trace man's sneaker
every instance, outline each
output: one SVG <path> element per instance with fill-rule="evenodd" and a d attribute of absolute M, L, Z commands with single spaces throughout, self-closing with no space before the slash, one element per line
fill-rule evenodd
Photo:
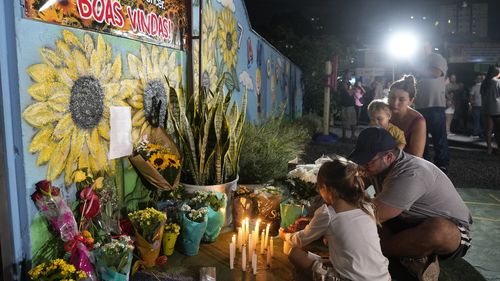
<path fill-rule="evenodd" d="M 439 264 L 438 260 L 436 256 L 428 256 L 430 257 L 414 258 L 401 258 L 401 264 L 407 268 L 411 273 L 417 277 L 419 281 L 438 281 L 440 270 Z"/>

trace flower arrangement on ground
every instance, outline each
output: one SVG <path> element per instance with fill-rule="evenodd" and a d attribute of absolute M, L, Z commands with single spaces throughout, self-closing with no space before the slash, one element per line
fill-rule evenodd
<path fill-rule="evenodd" d="M 199 251 L 199 246 L 202 238 L 207 226 L 207 221 L 208 207 L 200 207 L 197 209 L 187 204 L 183 204 L 180 209 L 181 211 L 181 238 L 180 242 L 181 250 L 185 255 L 192 256 L 197 255 Z"/>
<path fill-rule="evenodd" d="M 47 263 L 42 263 L 31 269 L 28 273 L 32 281 L 43 281 L 52 280 L 56 281 L 69 280 L 82 280 L 87 278 L 87 274 L 81 270 L 76 270 L 75 266 L 66 262 L 62 259 L 56 259 Z"/>
<path fill-rule="evenodd" d="M 134 247 L 132 241 L 129 236 L 121 236 L 116 239 L 111 239 L 111 242 L 101 245 L 96 243 L 94 254 L 95 254 L 97 271 L 101 280 L 106 281 L 127 281 L 129 276 L 132 260 L 132 255 Z"/>
<path fill-rule="evenodd" d="M 179 234 L 180 234 L 180 226 L 176 223 L 167 223 L 165 226 L 164 230 L 163 239 L 163 251 L 164 255 L 169 256 L 173 254 L 175 243 Z"/>
<path fill-rule="evenodd" d="M 61 196 L 59 188 L 52 186 L 51 181 L 43 180 L 36 183 L 36 190 L 31 197 L 41 213 L 49 222 L 58 233 L 65 244 L 65 250 L 70 253 L 70 263 L 76 267 L 76 269 L 84 271 L 89 278 L 95 278 L 95 274 L 90 259 L 90 254 L 87 247 L 92 246 L 93 241 L 81 235 L 72 211 Z"/>
<path fill-rule="evenodd" d="M 173 190 L 177 188 L 179 182 L 182 163 L 180 154 L 178 148 L 162 128 L 153 128 L 150 135 L 143 135 L 134 149 L 134 155 L 128 158 L 130 161 L 146 181 L 156 187 L 165 190 Z"/>
<path fill-rule="evenodd" d="M 202 238 L 202 241 L 207 242 L 212 242 L 216 240 L 219 235 L 224 223 L 226 212 L 226 205 L 227 199 L 226 194 L 220 192 L 210 191 L 196 191 L 191 201 L 199 205 L 207 207 L 207 226 Z"/>
<path fill-rule="evenodd" d="M 142 260 L 141 264 L 146 267 L 151 267 L 156 264 L 156 260 L 159 256 L 162 236 L 163 236 L 164 225 L 167 218 L 166 214 L 153 208 L 147 208 L 143 210 L 140 210 L 127 214 L 134 228 L 136 239 L 136 246 L 138 249 Z"/>

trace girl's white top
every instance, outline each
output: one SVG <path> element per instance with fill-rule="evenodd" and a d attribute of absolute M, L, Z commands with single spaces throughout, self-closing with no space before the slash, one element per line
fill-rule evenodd
<path fill-rule="evenodd" d="M 295 233 L 290 233 L 286 234 L 286 240 L 294 246 L 302 247 L 324 236 L 328 239 L 330 259 L 336 272 L 342 277 L 350 280 L 363 281 L 386 281 L 391 279 L 388 270 L 388 260 L 382 253 L 376 224 L 373 218 L 360 209 L 356 209 L 338 213 L 330 206 L 324 204 L 314 212 L 314 216 L 309 224 L 305 229 Z"/>

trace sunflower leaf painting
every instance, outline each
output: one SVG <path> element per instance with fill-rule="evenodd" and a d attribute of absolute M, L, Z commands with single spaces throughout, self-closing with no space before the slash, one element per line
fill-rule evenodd
<path fill-rule="evenodd" d="M 152 128 L 152 119 L 157 115 L 156 108 L 159 105 L 159 125 L 165 124 L 167 113 L 168 91 L 170 87 L 176 88 L 178 92 L 182 86 L 182 66 L 177 62 L 176 53 L 165 48 L 160 48 L 156 46 L 149 48 L 141 43 L 140 54 L 140 58 L 134 55 L 129 53 L 127 57 L 128 67 L 132 78 L 124 81 L 129 86 L 130 96 L 127 101 L 134 111 L 132 119 L 132 137 L 135 143 L 139 140 L 142 135 L 149 134 Z"/>
<path fill-rule="evenodd" d="M 32 153 L 38 153 L 37 165 L 48 165 L 46 176 L 49 181 L 58 178 L 64 171 L 64 182 L 68 185 L 72 183 L 72 176 L 74 171 L 79 169 L 88 168 L 94 173 L 102 172 L 110 174 L 114 173 L 114 162 L 107 160 L 109 141 L 109 106 L 128 106 L 126 100 L 131 92 L 126 90 L 128 85 L 121 81 L 122 71 L 122 64 L 120 56 L 113 57 L 111 45 L 105 42 L 101 34 L 96 38 L 86 33 L 81 40 L 74 34 L 67 30 L 63 30 L 61 39 L 56 40 L 54 49 L 45 47 L 38 49 L 43 62 L 27 67 L 27 73 L 34 82 L 27 91 L 34 101 L 24 109 L 22 116 L 26 122 L 36 129 L 28 149 Z"/>

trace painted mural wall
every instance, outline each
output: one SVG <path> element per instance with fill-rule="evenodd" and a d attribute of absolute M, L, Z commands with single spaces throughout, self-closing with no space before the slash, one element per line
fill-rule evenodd
<path fill-rule="evenodd" d="M 134 141 L 141 134 L 150 129 L 148 119 L 151 115 L 152 99 L 165 99 L 160 112 L 165 112 L 167 84 L 180 90 L 187 88 L 187 55 L 186 51 L 89 30 L 80 29 L 24 18 L 24 8 L 19 4 L 15 12 L 19 86 L 19 113 L 21 120 L 25 188 L 25 200 L 28 210 L 31 253 L 27 256 L 35 264 L 54 247 L 48 242 L 51 237 L 46 220 L 41 218 L 29 195 L 35 191 L 34 184 L 43 179 L 51 180 L 55 186 L 60 186 L 63 196 L 69 201 L 75 201 L 74 175 L 76 170 L 87 169 L 94 174 L 114 174 L 121 168 L 125 181 L 125 190 L 133 189 L 138 180 L 134 170 L 123 171 L 124 161 L 108 160 L 110 136 L 110 106 L 126 106 L 131 108 Z M 302 105 L 301 70 L 277 51 L 252 30 L 242 1 L 222 0 L 218 2 L 204 2 L 202 22 L 196 15 L 193 20 L 202 38 L 193 45 L 194 52 L 202 55 L 193 57 L 195 73 L 194 86 L 203 85 L 213 89 L 221 76 L 226 73 L 232 77 L 235 89 L 239 94 L 234 97 L 241 99 L 244 89 L 248 91 L 248 118 L 256 121 L 259 115 L 269 115 L 285 104 L 287 114 L 300 117 Z"/>
<path fill-rule="evenodd" d="M 167 83 L 177 88 L 185 88 L 185 75 L 186 55 L 185 51 L 168 48 L 103 34 L 20 18 L 17 25 L 20 112 L 22 116 L 22 137 L 27 194 L 33 194 L 35 183 L 43 179 L 52 180 L 55 186 L 66 186 L 62 190 L 63 195 L 70 201 L 74 201 L 74 171 L 87 168 L 94 174 L 115 174 L 118 161 L 108 159 L 110 106 L 129 106 L 132 110 L 133 139 L 137 139 L 140 133 L 148 130 L 150 126 L 146 120 L 151 113 L 152 98 L 166 99 Z M 48 228 L 44 219 L 40 219 L 36 207 L 28 196 L 26 200 L 30 219 L 32 256 L 36 259 L 47 252 Z M 137 177 L 132 176 L 131 184 L 135 184 Z M 165 111 L 166 101 L 161 110 Z M 33 32 L 22 32 L 29 29 Z"/>
<path fill-rule="evenodd" d="M 232 76 L 235 82 L 235 90 L 241 94 L 236 96 L 240 98 L 244 90 L 248 90 L 248 100 L 247 117 L 254 122 L 260 116 L 268 116 L 277 112 L 282 105 L 290 116 L 300 116 L 302 111 L 302 95 L 301 70 L 287 58 L 280 53 L 262 37 L 253 31 L 243 1 L 239 0 L 214 0 L 202 1 L 202 7 L 197 6 L 200 2 L 196 0 L 193 3 L 193 36 L 200 34 L 201 38 L 193 40 L 193 49 L 194 89 L 199 85 L 204 86 L 213 91 L 222 75 L 226 74 Z M 199 11 L 201 7 L 201 20 Z"/>

